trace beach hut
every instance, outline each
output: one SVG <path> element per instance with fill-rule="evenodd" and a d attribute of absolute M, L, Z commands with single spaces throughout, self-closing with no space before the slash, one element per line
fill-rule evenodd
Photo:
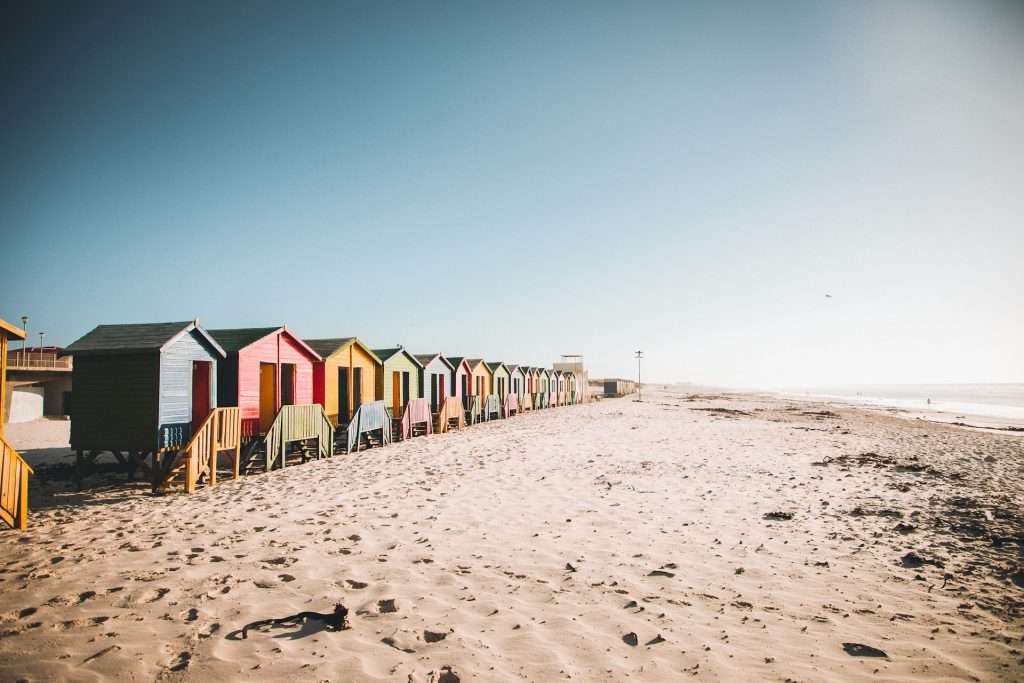
<path fill-rule="evenodd" d="M 551 371 L 551 382 L 552 404 L 554 406 L 560 406 L 564 405 L 564 379 L 562 371 L 556 369 Z"/>
<path fill-rule="evenodd" d="M 219 342 L 227 354 L 225 361 L 219 364 L 217 369 L 218 401 L 220 405 L 239 407 L 241 412 L 243 439 L 247 439 L 266 433 L 283 405 L 313 404 L 313 365 L 323 359 L 285 326 L 275 327 L 222 329 L 210 330 L 211 335 Z"/>
<path fill-rule="evenodd" d="M 511 386 L 509 369 L 503 362 L 488 362 L 487 364 L 491 371 L 493 378 L 492 389 L 491 393 L 498 395 L 499 399 L 504 400 L 504 398 L 510 391 Z"/>
<path fill-rule="evenodd" d="M 335 426 L 346 426 L 360 406 L 376 400 L 376 376 L 383 363 L 371 350 L 356 337 L 304 340 L 323 360 L 314 363 L 313 384 L 313 401 L 323 406 L 324 411 Z"/>
<path fill-rule="evenodd" d="M 493 373 L 487 364 L 483 359 L 467 359 L 471 371 L 470 382 L 470 394 L 467 418 L 467 422 L 473 424 L 485 418 L 484 408 L 487 398 L 493 392 Z"/>
<path fill-rule="evenodd" d="M 551 371 L 540 367 L 538 370 L 538 407 L 547 408 L 551 406 L 551 398 L 550 389 Z"/>
<path fill-rule="evenodd" d="M 33 471 L 18 452 L 5 440 L 4 424 L 7 414 L 8 397 L 6 384 L 9 344 L 11 340 L 25 340 L 25 331 L 1 319 L 0 320 L 0 520 L 13 528 L 22 529 L 27 528 L 28 509 L 28 480 Z"/>
<path fill-rule="evenodd" d="M 419 375 L 423 367 L 416 357 L 399 346 L 394 348 L 382 349 L 375 349 L 374 354 L 383 362 L 378 372 L 379 397 L 383 399 L 395 422 L 400 422 L 404 407 L 409 400 L 420 396 Z"/>
<path fill-rule="evenodd" d="M 568 405 L 573 405 L 577 403 L 576 388 L 576 375 L 572 372 L 563 372 L 566 382 L 566 401 Z"/>
<path fill-rule="evenodd" d="M 471 385 L 472 371 L 466 358 L 460 357 L 446 357 L 453 368 L 450 376 L 451 380 L 449 385 L 451 389 L 451 395 L 457 398 L 461 399 L 471 394 Z"/>
<path fill-rule="evenodd" d="M 413 354 L 422 366 L 419 374 L 420 398 L 428 399 L 431 413 L 436 415 L 444 404 L 447 398 L 453 394 L 452 377 L 455 367 L 446 357 L 439 353 L 431 354 Z"/>
<path fill-rule="evenodd" d="M 521 366 L 513 364 L 506 365 L 509 375 L 509 384 L 510 392 L 520 398 L 525 394 L 526 383 L 525 372 Z"/>
<path fill-rule="evenodd" d="M 219 405 L 237 407 L 240 413 L 243 448 L 243 467 L 246 472 L 284 467 L 289 450 L 299 453 L 303 461 L 333 454 L 333 425 L 320 405 L 313 402 L 313 383 L 314 365 L 324 359 L 285 326 L 258 328 L 242 328 L 209 330 L 211 334 L 224 349 L 228 357 L 217 366 L 217 392 Z M 311 449 L 310 442 L 316 438 L 316 446 Z"/>
<path fill-rule="evenodd" d="M 218 411 L 218 371 L 226 355 L 221 345 L 195 321 L 163 323 L 100 325 L 62 351 L 74 357 L 72 384 L 75 398 L 71 410 L 70 446 L 76 451 L 77 473 L 80 479 L 100 454 L 108 451 L 132 473 L 140 467 L 149 474 L 155 487 L 166 488 L 179 481 L 190 491 L 203 474 L 214 484 L 219 451 L 233 451 L 232 473 L 237 476 L 239 417 L 237 411 Z M 197 452 L 193 440 L 206 439 L 216 452 Z M 206 431 L 226 431 L 211 441 Z M 151 467 L 144 464 L 148 456 L 152 456 Z"/>
<path fill-rule="evenodd" d="M 493 373 L 486 362 L 481 359 L 468 359 L 467 361 L 471 370 L 471 395 L 484 396 L 491 394 L 492 392 Z"/>

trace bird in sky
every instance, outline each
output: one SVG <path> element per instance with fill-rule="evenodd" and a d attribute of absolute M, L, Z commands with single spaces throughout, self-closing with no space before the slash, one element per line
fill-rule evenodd
<path fill-rule="evenodd" d="M 832 298 L 832 295 L 827 293 L 825 294 L 825 298 Z"/>

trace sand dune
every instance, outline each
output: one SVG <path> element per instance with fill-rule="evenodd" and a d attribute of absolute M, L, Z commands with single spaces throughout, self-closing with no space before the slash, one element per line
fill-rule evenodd
<path fill-rule="evenodd" d="M 546 411 L 226 483 L 191 495 L 150 496 L 144 485 L 118 485 L 65 493 L 63 482 L 36 478 L 30 531 L 0 533 L 0 680 L 78 680 L 511 681 L 837 680 L 1011 681 L 1024 679 L 1024 520 L 1024 437 L 983 433 L 864 411 L 750 396 L 697 396 L 665 390 L 646 394 L 644 404 L 623 399 Z M 349 607 L 351 629 L 335 632 L 309 621 L 304 627 L 235 633 L 248 622 L 309 610 L 328 613 L 337 601 Z"/>

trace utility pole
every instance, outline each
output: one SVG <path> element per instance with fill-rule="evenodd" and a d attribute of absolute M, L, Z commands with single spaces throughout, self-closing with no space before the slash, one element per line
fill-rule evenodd
<path fill-rule="evenodd" d="M 27 327 L 29 320 L 28 316 L 23 315 L 21 318 L 22 324 L 22 328 L 25 333 L 25 336 L 22 340 L 22 347 L 21 360 L 23 364 L 26 359 L 26 346 L 28 335 L 28 327 Z"/>
<path fill-rule="evenodd" d="M 46 333 L 42 331 L 39 332 L 40 344 L 40 367 L 44 366 L 43 365 L 43 338 Z"/>
<path fill-rule="evenodd" d="M 638 397 L 637 401 L 642 403 L 641 366 L 641 360 L 643 356 L 643 352 L 640 350 L 635 351 L 635 357 L 637 360 L 637 381 Z"/>

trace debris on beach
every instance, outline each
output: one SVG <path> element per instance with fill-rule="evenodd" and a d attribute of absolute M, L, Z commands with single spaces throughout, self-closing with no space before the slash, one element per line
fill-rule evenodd
<path fill-rule="evenodd" d="M 634 632 L 629 632 L 622 636 L 623 642 L 633 647 L 637 646 L 639 643 L 638 635 Z"/>
<path fill-rule="evenodd" d="M 763 517 L 764 519 L 774 521 L 788 521 L 793 519 L 793 513 L 778 511 L 775 511 L 764 514 Z"/>
<path fill-rule="evenodd" d="M 887 653 L 882 650 L 864 644 L 856 643 L 843 643 L 842 646 L 845 652 L 851 656 L 858 657 L 877 657 L 888 658 Z"/>

